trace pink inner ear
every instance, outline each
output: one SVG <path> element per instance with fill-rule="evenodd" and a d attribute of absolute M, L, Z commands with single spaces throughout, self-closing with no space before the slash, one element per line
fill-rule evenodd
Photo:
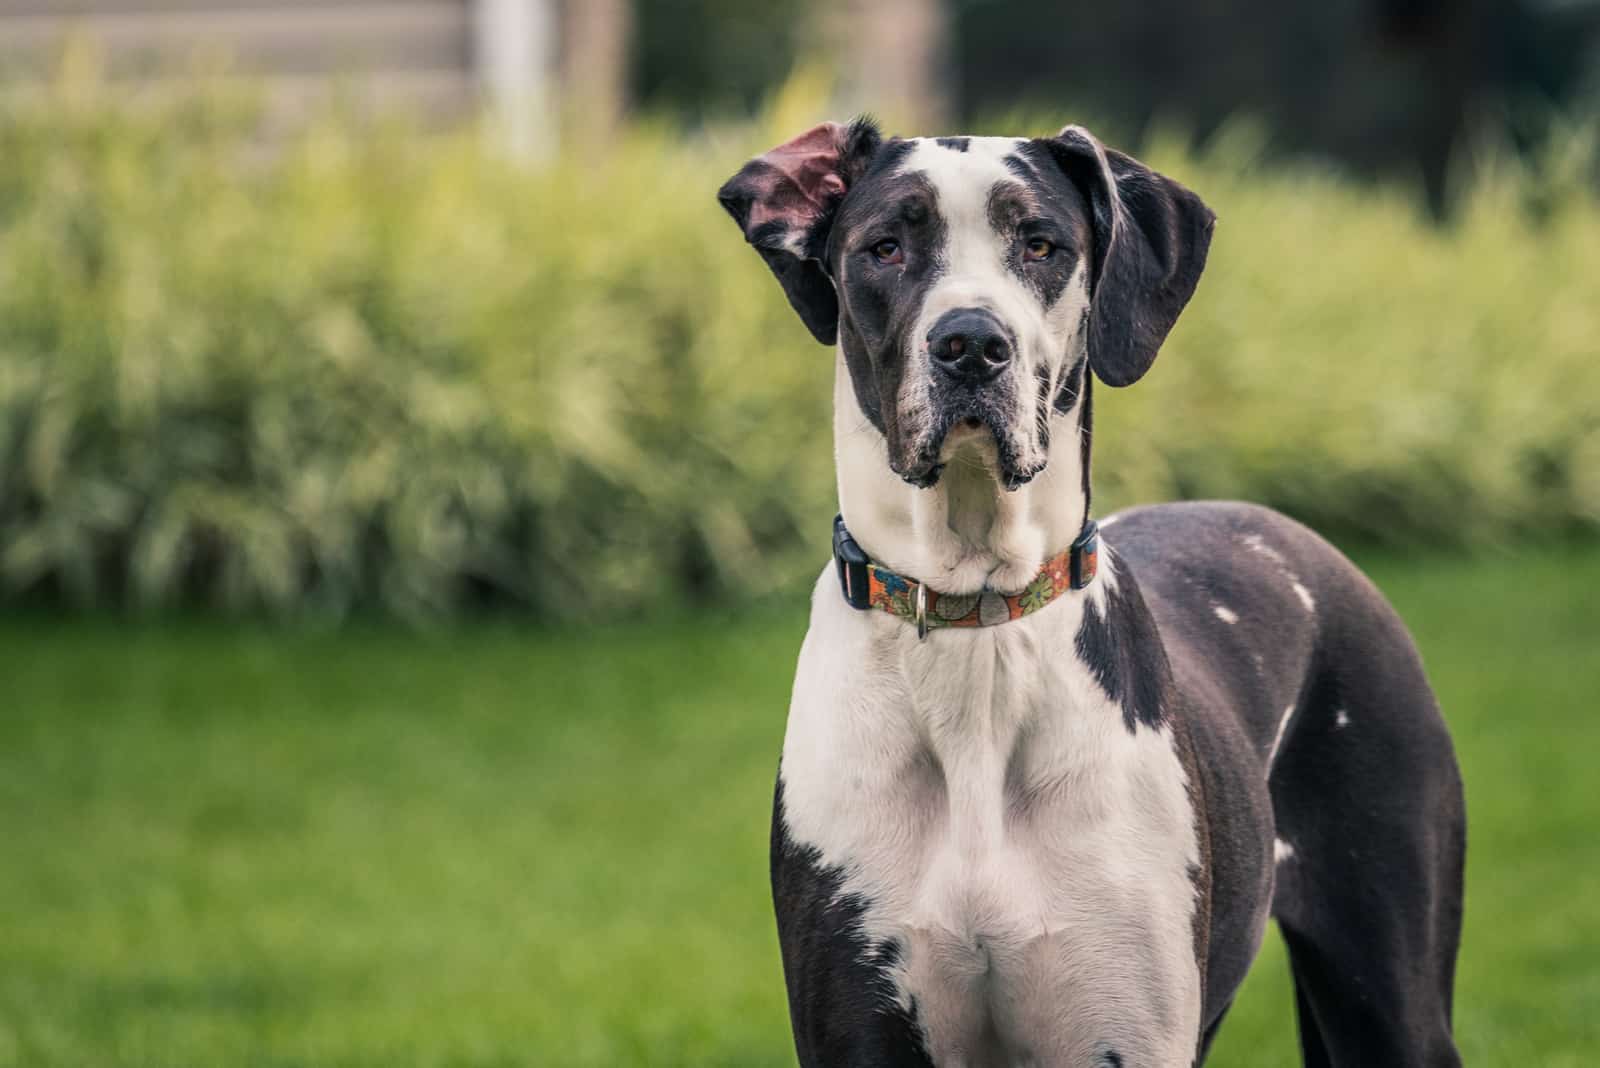
<path fill-rule="evenodd" d="M 777 218 L 792 227 L 803 227 L 820 216 L 830 201 L 845 192 L 846 185 L 838 170 L 843 151 L 845 127 L 828 121 L 771 150 L 758 159 L 770 169 L 763 175 L 767 188 L 752 201 L 749 223 L 752 227 Z"/>

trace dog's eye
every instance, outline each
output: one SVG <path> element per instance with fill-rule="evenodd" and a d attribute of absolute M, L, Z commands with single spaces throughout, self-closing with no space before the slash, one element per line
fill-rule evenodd
<path fill-rule="evenodd" d="M 903 251 L 899 243 L 894 240 L 882 240 L 872 247 L 872 253 L 878 263 L 886 265 L 903 263 L 904 258 Z"/>
<path fill-rule="evenodd" d="M 1041 261 L 1049 258 L 1055 250 L 1054 244 L 1047 239 L 1035 237 L 1029 240 L 1025 246 L 1025 259 L 1032 261 Z"/>

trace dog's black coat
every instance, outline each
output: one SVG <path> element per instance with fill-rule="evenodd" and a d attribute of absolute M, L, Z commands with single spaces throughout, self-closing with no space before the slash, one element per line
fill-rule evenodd
<path fill-rule="evenodd" d="M 1267 900 L 1289 946 L 1299 1002 L 1302 1045 L 1307 1065 L 1458 1065 L 1450 1033 L 1451 994 L 1460 922 L 1466 815 L 1453 749 L 1410 636 L 1379 592 L 1343 556 L 1301 525 L 1258 506 L 1195 503 L 1155 506 L 1126 512 L 1103 536 L 1140 588 L 1172 670 L 1206 799 L 1212 880 L 1205 1016 L 1208 1032 L 1218 1023 L 1253 956 L 1249 934 Z M 1261 795 L 1261 781 L 1285 708 L 1294 707 Z M 1293 861 L 1274 866 L 1270 861 L 1274 834 L 1294 847 Z M 1235 625 L 1219 625 L 1213 606 L 1221 603 L 1239 615 Z M 1308 612 L 1288 577 L 1302 584 L 1316 607 Z M 1237 551 L 1254 536 L 1266 551 Z"/>
<path fill-rule="evenodd" d="M 1140 724 L 1153 728 L 1167 719 L 1170 699 L 1169 675 L 1164 650 L 1137 588 L 1132 584 L 1120 584 L 1106 594 L 1105 616 L 1093 603 L 1087 604 L 1075 647 L 1099 684 L 1122 710 L 1130 733 Z"/>

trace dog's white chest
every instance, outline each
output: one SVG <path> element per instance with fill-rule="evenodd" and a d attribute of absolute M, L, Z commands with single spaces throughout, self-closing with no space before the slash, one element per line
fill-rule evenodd
<path fill-rule="evenodd" d="M 783 757 L 785 819 L 789 836 L 844 873 L 842 892 L 863 901 L 862 931 L 875 946 L 893 942 L 900 950 L 893 977 L 902 1008 L 912 1012 L 936 1064 L 947 1065 L 1189 1065 L 1195 1052 L 1201 996 L 1194 946 L 1195 825 L 1184 774 L 1167 728 L 1133 730 L 1075 652 L 1081 597 L 996 628 L 936 631 L 919 644 L 911 627 L 884 614 L 853 611 L 826 587 L 820 587 L 797 678 Z"/>

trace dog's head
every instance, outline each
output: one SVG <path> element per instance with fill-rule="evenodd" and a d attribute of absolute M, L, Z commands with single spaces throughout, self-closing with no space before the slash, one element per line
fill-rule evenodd
<path fill-rule="evenodd" d="M 982 138 L 884 139 L 870 120 L 849 125 L 823 124 L 751 161 L 723 186 L 718 197 L 777 276 L 796 312 L 821 343 L 840 343 L 860 409 L 885 437 L 891 469 L 914 486 L 934 485 L 952 448 L 964 440 L 991 439 L 996 473 L 1008 488 L 1020 486 L 1040 471 L 1048 460 L 1050 414 L 1073 403 L 1084 363 L 1104 382 L 1121 387 L 1142 377 L 1199 282 L 1215 217 L 1195 194 L 1072 126 L 1047 139 Z"/>

